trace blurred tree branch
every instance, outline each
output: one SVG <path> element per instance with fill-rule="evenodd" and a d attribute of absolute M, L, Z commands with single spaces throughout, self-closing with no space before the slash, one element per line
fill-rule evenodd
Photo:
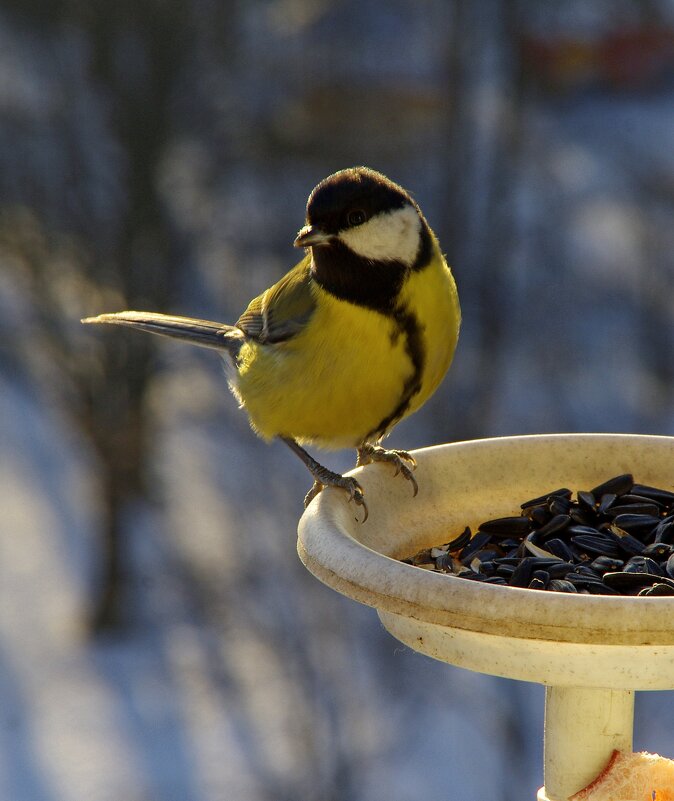
<path fill-rule="evenodd" d="M 123 556 L 121 544 L 122 521 L 128 501 L 145 491 L 144 476 L 151 450 L 152 422 L 146 414 L 145 399 L 154 368 L 154 343 L 148 338 L 102 334 L 89 342 L 77 329 L 79 316 L 119 307 L 166 309 L 177 294 L 185 259 L 181 237 L 172 222 L 159 192 L 159 168 L 171 135 L 173 93 L 190 52 L 189 3 L 179 1 L 168 3 L 141 0 L 116 3 L 7 3 L 16 25 L 29 24 L 58 51 L 58 39 L 75 29 L 86 46 L 84 83 L 97 95 L 106 117 L 98 121 L 106 141 L 88 141 L 71 106 L 55 117 L 50 135 L 56 144 L 67 184 L 54 187 L 28 163 L 18 171 L 22 181 L 4 188 L 0 235 L 0 244 L 28 294 L 30 310 L 29 332 L 22 332 L 12 344 L 21 352 L 20 362 L 42 390 L 67 402 L 61 405 L 93 447 L 99 461 L 103 554 L 92 621 L 95 630 L 121 623 Z M 117 203 L 97 214 L 90 204 L 91 177 L 85 169 L 98 145 L 115 155 Z"/>
<path fill-rule="evenodd" d="M 466 334 L 472 338 L 475 357 L 455 436 L 465 438 L 483 435 L 488 428 L 497 394 L 495 390 L 504 365 L 505 330 L 510 298 L 509 266 L 517 233 L 517 210 L 515 200 L 522 148 L 523 85 L 518 55 L 518 38 L 521 28 L 521 3 L 510 0 L 493 0 L 478 4 L 465 0 L 453 2 L 451 34 L 447 42 L 445 74 L 446 99 L 443 123 L 446 134 L 446 216 L 443 236 L 450 262 L 455 265 L 464 309 Z"/>

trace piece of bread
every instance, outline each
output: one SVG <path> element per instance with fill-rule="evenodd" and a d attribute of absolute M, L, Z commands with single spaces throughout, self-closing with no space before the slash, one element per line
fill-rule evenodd
<path fill-rule="evenodd" d="M 570 797 L 568 801 L 674 801 L 674 761 L 663 757 L 645 752 L 632 753 L 616 751 L 612 755 L 607 765 L 597 778 L 587 786 Z"/>

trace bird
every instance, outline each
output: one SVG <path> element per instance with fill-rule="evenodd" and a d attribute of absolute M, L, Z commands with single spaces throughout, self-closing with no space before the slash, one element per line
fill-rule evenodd
<path fill-rule="evenodd" d="M 305 508 L 326 486 L 344 490 L 367 519 L 368 509 L 361 484 L 355 478 L 329 470 L 310 455 L 306 445 L 331 450 L 356 448 L 356 467 L 376 462 L 388 463 L 411 484 L 415 497 L 419 488 L 413 473 L 416 463 L 409 451 L 385 448 L 381 443 L 396 424 L 420 408 L 437 389 L 452 362 L 459 335 L 461 313 L 456 283 L 435 235 L 411 194 L 381 173 L 368 167 L 358 166 L 340 170 L 320 181 L 308 196 L 305 223 L 294 240 L 294 246 L 306 250 L 303 258 L 279 281 L 252 300 L 234 325 L 152 312 L 124 311 L 83 318 L 85 324 L 114 324 L 170 337 L 217 350 L 224 358 L 227 383 L 248 417 L 253 431 L 265 440 L 280 439 L 302 460 L 315 482 L 304 499 Z"/>

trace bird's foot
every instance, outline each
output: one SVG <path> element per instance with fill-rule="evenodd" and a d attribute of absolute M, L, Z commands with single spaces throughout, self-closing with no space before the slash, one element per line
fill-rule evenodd
<path fill-rule="evenodd" d="M 356 479 L 344 476 L 330 470 L 319 463 L 304 450 L 294 439 L 287 437 L 281 438 L 301 459 L 314 478 L 314 484 L 305 497 L 304 504 L 305 509 L 309 504 L 324 488 L 329 486 L 345 490 L 349 496 L 349 501 L 353 500 L 356 505 L 362 507 L 364 511 L 363 523 L 368 517 L 368 509 L 364 499 L 364 491 Z"/>
<path fill-rule="evenodd" d="M 406 480 L 410 481 L 413 487 L 413 495 L 416 496 L 418 492 L 418 485 L 412 471 L 416 468 L 416 461 L 412 455 L 406 451 L 394 449 L 386 449 L 377 445 L 367 444 L 358 448 L 357 466 L 361 466 L 369 464 L 373 462 L 386 462 L 392 464 L 395 468 L 395 475 L 401 474 Z"/>
<path fill-rule="evenodd" d="M 354 478 L 346 477 L 323 468 L 323 472 L 320 479 L 316 477 L 312 487 L 306 495 L 304 501 L 305 509 L 309 504 L 326 486 L 330 486 L 342 489 L 347 491 L 349 495 L 349 501 L 354 501 L 357 506 L 361 506 L 365 512 L 361 522 L 365 522 L 368 517 L 368 509 L 364 499 L 364 492 L 361 486 Z"/>

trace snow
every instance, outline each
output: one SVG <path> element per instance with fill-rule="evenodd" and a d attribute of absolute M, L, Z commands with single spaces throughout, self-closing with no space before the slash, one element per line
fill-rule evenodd
<path fill-rule="evenodd" d="M 335 780 L 329 755 L 335 747 L 356 758 L 358 798 L 381 801 L 395 795 L 403 801 L 446 796 L 448 780 L 455 799 L 491 796 L 496 776 L 480 768 L 484 761 L 499 766 L 502 757 L 500 721 L 507 719 L 508 695 L 495 693 L 495 680 L 442 666 L 399 647 L 380 628 L 372 612 L 342 600 L 304 574 L 292 550 L 299 491 L 288 501 L 272 497 L 270 507 L 281 507 L 275 517 L 261 509 L 250 515 L 243 534 L 235 484 L 246 484 L 246 472 L 258 470 L 251 457 L 242 461 L 236 474 L 218 465 L 223 444 L 193 424 L 168 431 L 164 463 L 174 485 L 168 497 L 171 542 L 163 541 L 157 511 L 137 509 L 131 529 L 136 576 L 137 622 L 128 632 L 92 643 L 85 635 L 83 613 L 92 572 L 92 511 L 86 461 L 62 422 L 21 387 L 4 382 L 0 387 L 3 532 L 0 583 L 0 798 L 25 801 L 244 801 L 267 797 L 270 784 L 291 799 L 293 787 L 313 788 L 313 799 L 325 798 Z M 287 468 L 289 455 L 253 441 L 255 454 Z M 181 564 L 189 564 L 194 576 L 181 575 Z M 302 587 L 288 591 L 300 577 Z M 185 411 L 176 394 L 176 409 Z"/>

